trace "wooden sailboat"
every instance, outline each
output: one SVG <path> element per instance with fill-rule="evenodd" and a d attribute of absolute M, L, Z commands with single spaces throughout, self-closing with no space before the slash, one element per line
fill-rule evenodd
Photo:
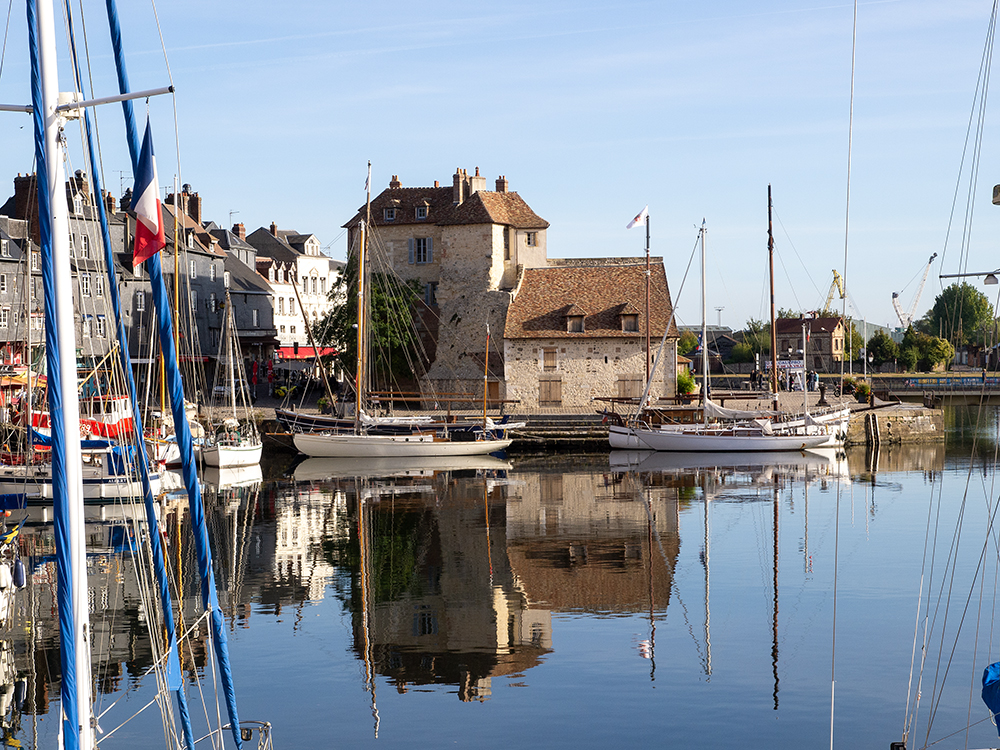
<path fill-rule="evenodd" d="M 250 397 L 239 346 L 234 314 L 229 289 L 229 272 L 224 274 L 226 294 L 223 339 L 224 352 L 220 357 L 213 389 L 213 405 L 210 414 L 214 428 L 206 438 L 202 448 L 202 458 L 208 466 L 226 468 L 250 466 L 259 464 L 262 453 L 262 442 L 250 406 Z M 221 407 L 214 404 L 217 399 L 222 401 Z"/>
<path fill-rule="evenodd" d="M 368 319 L 367 246 L 370 223 L 370 199 L 369 195 L 369 221 L 362 221 L 360 226 L 358 290 L 357 357 L 355 376 L 355 421 L 350 428 L 297 433 L 293 435 L 294 446 L 301 452 L 311 457 L 371 457 L 375 458 L 483 455 L 506 449 L 512 441 L 507 432 L 509 425 L 495 423 L 485 415 L 486 396 L 484 391 L 484 411 L 481 425 L 475 430 L 449 431 L 447 426 L 442 430 L 413 427 L 408 430 L 379 431 L 377 421 L 366 414 L 367 401 L 369 320 Z M 487 329 L 487 363 L 489 351 L 489 330 Z"/>
<path fill-rule="evenodd" d="M 796 418 L 779 421 L 779 412 L 724 409 L 711 401 L 709 388 L 708 347 L 706 308 L 707 304 L 705 262 L 707 229 L 704 222 L 700 230 L 702 285 L 702 387 L 701 392 L 702 420 L 701 424 L 651 424 L 642 420 L 642 410 L 647 401 L 653 375 L 648 380 L 639 411 L 629 422 L 609 425 L 609 441 L 612 448 L 625 450 L 738 452 L 799 451 L 842 444 L 846 434 L 849 409 L 839 410 L 821 418 L 811 417 L 808 412 L 807 392 L 803 388 L 803 413 Z M 653 368 L 654 377 L 660 357 L 659 353 Z M 803 351 L 806 333 L 803 327 Z"/>

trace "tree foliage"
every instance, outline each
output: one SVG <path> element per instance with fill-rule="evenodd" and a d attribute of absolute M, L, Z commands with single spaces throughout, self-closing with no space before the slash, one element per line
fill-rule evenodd
<path fill-rule="evenodd" d="M 686 330 L 681 333 L 677 347 L 677 351 L 679 355 L 685 356 L 696 349 L 698 344 L 698 336 L 689 330 Z"/>
<path fill-rule="evenodd" d="M 868 341 L 866 347 L 868 354 L 872 356 L 873 365 L 879 366 L 887 362 L 893 362 L 897 360 L 899 355 L 899 348 L 896 342 L 883 330 L 877 330 Z"/>
<path fill-rule="evenodd" d="M 419 353 L 421 348 L 414 323 L 417 306 L 423 304 L 418 283 L 414 280 L 404 282 L 387 274 L 375 273 L 370 275 L 368 287 L 369 311 L 368 323 L 370 336 L 369 359 L 373 379 L 372 388 L 389 390 L 398 379 L 418 378 L 422 373 L 417 370 L 423 363 Z M 328 313 L 314 324 L 313 333 L 318 345 L 337 347 L 342 368 L 353 379 L 357 361 L 358 279 L 356 259 L 345 266 L 328 295 L 334 305 Z"/>
<path fill-rule="evenodd" d="M 743 341 L 749 346 L 754 354 L 770 353 L 770 337 L 771 331 L 769 323 L 751 318 L 747 320 L 746 327 L 744 331 Z"/>
<path fill-rule="evenodd" d="M 926 317 L 920 321 L 930 329 L 924 328 L 924 332 L 930 335 L 940 335 L 957 346 L 984 343 L 993 323 L 993 315 L 992 306 L 988 298 L 971 284 L 963 282 L 953 284 L 946 288 L 936 298 L 928 319 Z"/>
<path fill-rule="evenodd" d="M 954 357 L 955 349 L 949 342 L 942 338 L 924 333 L 910 327 L 904 335 L 903 341 L 899 348 L 898 365 L 905 370 L 913 370 L 928 371 L 933 369 L 938 365 L 948 362 Z"/>

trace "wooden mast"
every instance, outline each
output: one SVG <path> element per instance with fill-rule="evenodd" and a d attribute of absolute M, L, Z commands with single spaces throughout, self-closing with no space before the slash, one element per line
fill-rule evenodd
<path fill-rule="evenodd" d="M 778 381 L 777 364 L 776 331 L 775 323 L 776 317 L 774 282 L 774 246 L 772 226 L 772 210 L 771 187 L 769 183 L 768 188 L 768 242 L 769 264 L 770 294 L 770 327 L 771 369 L 771 387 L 773 395 L 773 402 L 774 410 L 778 411 Z"/>

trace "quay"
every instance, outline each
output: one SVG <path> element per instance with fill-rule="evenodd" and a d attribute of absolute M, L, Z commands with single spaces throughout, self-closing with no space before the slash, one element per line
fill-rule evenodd
<path fill-rule="evenodd" d="M 852 413 L 846 444 L 850 446 L 878 443 L 882 445 L 940 441 L 944 441 L 944 419 L 942 409 L 909 402 L 874 398 L 874 405 L 857 402 L 853 396 L 831 397 L 828 392 L 826 400 L 831 407 L 850 406 Z M 544 451 L 566 447 L 581 449 L 608 449 L 608 427 L 601 411 L 607 406 L 604 402 L 595 401 L 592 412 L 582 413 L 578 410 L 549 407 L 528 411 L 515 408 L 508 410 L 511 420 L 526 422 L 526 426 L 513 432 L 514 440 L 510 450 L 528 452 Z M 282 405 L 280 399 L 263 397 L 255 404 L 267 447 L 295 451 L 290 435 L 284 433 L 274 420 L 274 408 Z M 724 402 L 727 407 L 745 409 L 767 409 L 770 402 L 753 397 L 747 392 L 715 389 L 712 397 Z M 779 407 L 785 411 L 796 411 L 802 409 L 803 393 L 794 391 L 779 393 Z M 478 415 L 474 410 L 453 411 L 449 413 L 461 420 L 475 420 Z M 319 413 L 314 401 L 294 408 L 305 413 Z M 819 392 L 808 392 L 810 410 L 818 410 Z M 920 391 L 911 394 L 920 402 L 923 395 Z"/>

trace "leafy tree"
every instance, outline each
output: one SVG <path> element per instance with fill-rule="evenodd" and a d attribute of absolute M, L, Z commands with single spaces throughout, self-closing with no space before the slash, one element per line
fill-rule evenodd
<path fill-rule="evenodd" d="M 685 356 L 696 349 L 698 344 L 698 336 L 689 330 L 684 330 L 679 339 L 677 347 L 677 351 L 679 355 Z"/>
<path fill-rule="evenodd" d="M 734 363 L 738 363 L 753 362 L 755 358 L 754 352 L 751 346 L 745 342 L 739 342 L 733 346 L 730 357 L 730 361 Z"/>
<path fill-rule="evenodd" d="M 795 311 L 790 309 L 778 308 L 776 315 L 777 318 L 797 318 L 801 317 L 799 313 Z"/>
<path fill-rule="evenodd" d="M 389 389 L 397 379 L 417 378 L 421 374 L 415 371 L 423 364 L 419 353 L 421 349 L 414 322 L 417 305 L 423 305 L 419 284 L 414 280 L 403 282 L 385 273 L 370 274 L 368 293 L 370 311 L 368 319 L 370 338 L 369 355 L 374 389 Z M 357 260 L 345 266 L 328 295 L 335 303 L 334 307 L 313 325 L 313 334 L 319 346 L 335 346 L 340 351 L 339 358 L 343 369 L 352 379 L 355 374 L 357 359 Z"/>
<path fill-rule="evenodd" d="M 899 355 L 897 359 L 898 366 L 904 371 L 912 371 L 916 369 L 918 358 L 918 352 L 916 347 L 901 347 L 899 351 Z"/>
<path fill-rule="evenodd" d="M 689 394 L 693 392 L 695 388 L 695 381 L 693 376 L 689 370 L 685 369 L 677 375 L 677 390 L 679 394 Z"/>
<path fill-rule="evenodd" d="M 744 330 L 743 340 L 751 349 L 754 354 L 770 353 L 770 324 L 763 321 L 751 318 L 747 320 L 746 327 Z"/>
<path fill-rule="evenodd" d="M 987 335 L 993 324 L 993 315 L 992 306 L 988 298 L 971 284 L 963 282 L 952 284 L 941 292 L 937 297 L 930 313 L 930 330 L 925 332 L 933 336 L 940 331 L 942 336 L 957 346 L 984 343 Z"/>
<path fill-rule="evenodd" d="M 867 351 L 873 358 L 873 363 L 878 366 L 888 362 L 897 360 L 899 353 L 899 347 L 886 332 L 878 329 L 869 340 L 866 347 Z"/>
<path fill-rule="evenodd" d="M 932 369 L 937 365 L 950 361 L 955 353 L 954 347 L 947 341 L 942 338 L 917 331 L 912 326 L 905 334 L 900 348 L 898 364 L 906 370 L 919 369 L 923 371 Z"/>
<path fill-rule="evenodd" d="M 862 356 L 862 351 L 865 345 L 863 337 L 858 331 L 853 321 L 849 323 L 847 340 L 845 341 L 846 357 L 850 359 L 857 359 Z"/>

